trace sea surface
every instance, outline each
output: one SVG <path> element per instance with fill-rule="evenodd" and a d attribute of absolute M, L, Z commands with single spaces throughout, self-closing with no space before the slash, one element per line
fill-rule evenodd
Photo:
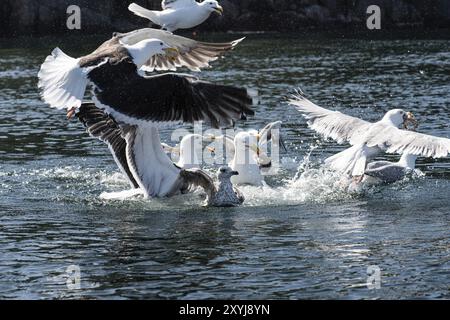
<path fill-rule="evenodd" d="M 423 174 L 389 186 L 377 186 L 355 195 L 340 186 L 340 177 L 322 168 L 322 160 L 346 147 L 322 139 L 306 127 L 304 119 L 285 101 L 299 87 L 310 99 L 320 105 L 371 121 L 379 120 L 387 110 L 398 108 L 413 112 L 420 122 L 419 132 L 450 138 L 450 40 L 385 40 L 312 38 L 274 35 L 250 35 L 232 52 L 212 64 L 213 68 L 197 75 L 207 80 L 250 88 L 255 100 L 255 116 L 236 124 L 241 129 L 257 129 L 274 120 L 283 120 L 282 133 L 289 151 L 281 154 L 282 167 L 276 175 L 266 177 L 270 188 L 242 187 L 247 200 L 243 207 L 228 209 L 203 208 L 201 193 L 168 199 L 146 200 L 138 197 L 122 201 L 101 199 L 100 194 L 128 189 L 127 183 L 118 170 L 106 146 L 88 136 L 79 122 L 67 120 L 64 112 L 51 109 L 40 100 L 37 88 L 37 71 L 47 55 L 56 45 L 74 57 L 89 53 L 107 37 L 87 37 L 0 40 L 0 299 L 347 299 L 450 299 L 450 159 L 419 159 L 418 168 Z M 242 35 L 214 34 L 199 37 L 211 41 L 230 40 Z M 174 144 L 171 138 L 174 127 L 162 130 L 163 141 Z M 396 160 L 396 156 L 385 156 L 380 159 Z"/>

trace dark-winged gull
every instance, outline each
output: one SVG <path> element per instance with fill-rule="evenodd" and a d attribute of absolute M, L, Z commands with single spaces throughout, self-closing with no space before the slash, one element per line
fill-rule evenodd
<path fill-rule="evenodd" d="M 205 172 L 195 169 L 185 174 L 183 169 L 174 164 L 164 152 L 161 144 L 157 127 L 152 125 L 141 126 L 124 123 L 118 123 L 112 116 L 107 114 L 92 103 L 83 103 L 76 115 L 85 126 L 91 135 L 105 142 L 109 147 L 118 166 L 127 178 L 133 188 L 141 189 L 146 197 L 169 197 L 181 193 L 186 193 L 195 186 L 205 187 Z"/>
<path fill-rule="evenodd" d="M 185 67 L 196 71 L 208 67 L 210 62 L 214 60 L 224 52 L 233 48 L 238 42 L 218 44 L 203 43 L 170 34 L 164 31 L 147 28 L 124 34 L 116 34 L 92 53 L 77 59 L 67 56 L 58 48 L 54 49 L 51 55 L 47 57 L 38 74 L 42 99 L 54 108 L 72 110 L 78 108 L 82 104 L 87 84 L 92 83 L 97 86 L 93 80 L 93 74 L 99 74 L 99 70 L 114 70 L 115 74 L 109 79 L 103 79 L 106 84 L 115 87 L 116 92 L 124 96 L 133 90 L 133 94 L 141 90 L 144 82 L 146 85 L 170 81 L 174 87 L 186 81 L 190 81 L 187 76 L 168 74 L 152 78 L 138 77 L 135 69 L 143 68 L 148 71 L 159 70 L 157 71 L 174 70 L 178 67 Z M 133 77 L 133 87 L 129 86 L 127 77 Z M 136 87 L 139 82 L 140 86 Z"/>
<path fill-rule="evenodd" d="M 197 26 L 203 23 L 209 17 L 211 13 L 215 12 L 221 15 L 223 14 L 223 9 L 216 0 L 206 0 L 202 2 L 198 2 L 194 0 L 162 0 L 162 11 L 149 10 L 134 3 L 129 5 L 128 9 L 136 15 L 147 19 L 160 26 L 165 30 L 172 32 L 176 31 L 178 29 L 189 29 Z"/>

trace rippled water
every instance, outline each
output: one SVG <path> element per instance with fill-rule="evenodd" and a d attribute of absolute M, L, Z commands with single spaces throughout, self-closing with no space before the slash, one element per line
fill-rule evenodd
<path fill-rule="evenodd" d="M 232 209 L 201 209 L 199 195 L 149 201 L 137 199 L 120 202 L 100 200 L 100 193 L 123 190 L 127 186 L 105 146 L 85 134 L 80 124 L 66 121 L 64 113 L 49 109 L 39 100 L 36 88 L 38 66 L 54 46 L 59 45 L 71 55 L 80 55 L 94 48 L 102 39 L 89 38 L 84 42 L 74 39 L 20 39 L 13 42 L 0 41 L 0 298 L 186 298 L 190 299 L 217 298 L 338 298 L 343 299 L 450 298 L 450 181 L 450 160 L 421 159 L 418 166 L 425 176 L 386 187 L 373 188 L 363 195 L 352 196 L 339 188 L 339 177 L 320 169 L 320 161 L 343 148 L 331 142 L 325 142 L 308 130 L 299 114 L 285 103 L 285 97 L 299 86 L 318 104 L 371 120 L 377 120 L 389 109 L 398 107 L 414 112 L 421 122 L 421 132 L 450 137 L 450 62 L 449 41 L 418 40 L 414 41 L 314 40 L 251 35 L 239 48 L 201 75 L 206 79 L 250 87 L 258 92 L 257 115 L 240 126 L 256 129 L 275 119 L 284 120 L 283 133 L 290 151 L 283 155 L 284 167 L 278 176 L 267 179 L 272 189 L 243 188 L 247 201 L 244 207 Z M 67 268 L 72 265 L 79 266 L 81 273 L 81 290 L 71 290 L 66 286 Z M 366 285 L 368 266 L 378 266 L 381 270 L 381 290 L 369 290 Z M 163 136 L 167 139 L 172 131 L 165 130 Z M 231 35 L 215 36 L 230 39 Z"/>

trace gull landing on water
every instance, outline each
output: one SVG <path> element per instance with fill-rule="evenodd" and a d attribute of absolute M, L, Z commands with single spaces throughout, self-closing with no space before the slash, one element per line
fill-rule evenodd
<path fill-rule="evenodd" d="M 162 11 L 155 11 L 146 9 L 134 3 L 129 5 L 128 9 L 136 15 L 147 19 L 166 30 L 170 32 L 174 32 L 178 29 L 189 29 L 198 26 L 208 19 L 211 13 L 215 12 L 222 16 L 223 12 L 223 9 L 216 0 L 206 0 L 200 3 L 194 0 L 162 0 Z"/>
<path fill-rule="evenodd" d="M 373 123 L 320 107 L 311 102 L 300 93 L 289 102 L 307 119 L 308 126 L 326 138 L 330 138 L 340 143 L 349 143 L 353 146 L 325 160 L 326 164 L 336 171 L 349 174 L 354 177 L 360 177 L 364 175 L 367 162 L 384 152 L 396 154 L 409 154 L 419 156 L 437 158 L 447 157 L 450 150 L 450 139 L 431 136 L 408 130 L 408 125 L 412 122 L 414 131 L 417 127 L 417 122 L 412 113 L 397 109 L 389 111 L 380 121 Z"/>

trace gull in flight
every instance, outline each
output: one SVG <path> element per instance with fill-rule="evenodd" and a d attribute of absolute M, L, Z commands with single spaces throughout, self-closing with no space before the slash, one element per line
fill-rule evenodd
<path fill-rule="evenodd" d="M 194 0 L 162 0 L 162 11 L 155 11 L 144 8 L 134 3 L 129 5 L 128 9 L 136 15 L 147 19 L 160 26 L 165 30 L 172 32 L 176 31 L 178 29 L 189 29 L 197 26 L 203 23 L 209 17 L 211 13 L 215 12 L 222 16 L 223 12 L 223 9 L 216 0 L 206 0 L 200 3 Z"/>

